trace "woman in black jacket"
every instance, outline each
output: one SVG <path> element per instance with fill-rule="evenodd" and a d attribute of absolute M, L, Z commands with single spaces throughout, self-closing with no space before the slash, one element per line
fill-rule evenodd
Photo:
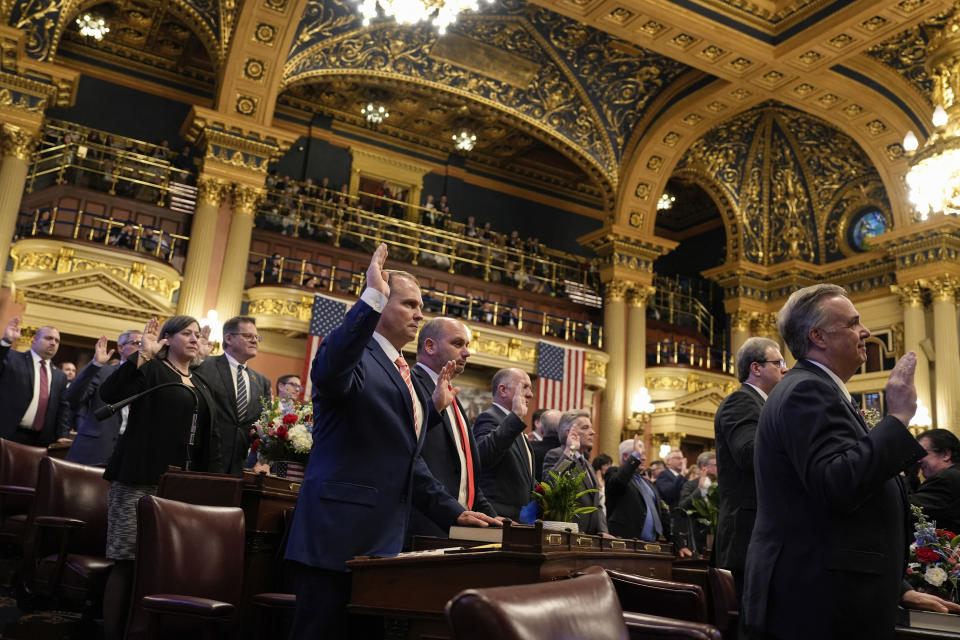
<path fill-rule="evenodd" d="M 140 497 L 156 493 L 160 477 L 171 466 L 200 471 L 220 469 L 218 436 L 212 428 L 214 405 L 210 392 L 189 368 L 200 352 L 202 334 L 197 320 L 189 316 L 175 316 L 161 326 L 156 318 L 149 321 L 144 330 L 138 356 L 125 361 L 100 387 L 101 399 L 110 404 L 165 383 L 178 382 L 186 386 L 169 386 L 148 394 L 130 404 L 125 427 L 103 475 L 111 484 L 108 505 L 107 557 L 115 562 L 104 595 L 105 631 L 107 639 L 123 637 L 131 587 L 136 546 L 136 504 Z M 194 426 L 195 397 L 191 389 L 196 393 L 197 419 Z"/>

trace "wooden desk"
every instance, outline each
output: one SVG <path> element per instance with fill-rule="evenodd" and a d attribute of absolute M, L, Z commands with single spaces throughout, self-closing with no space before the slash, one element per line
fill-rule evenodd
<path fill-rule="evenodd" d="M 596 566 L 663 579 L 671 579 L 673 555 L 669 553 L 595 551 L 591 552 L 568 551 L 535 553 L 508 551 L 489 551 L 468 553 L 387 558 L 358 558 L 346 563 L 353 572 L 350 612 L 386 617 L 391 637 L 418 638 L 448 638 L 449 634 L 443 614 L 446 602 L 464 589 L 526 584 L 563 578 L 591 566 Z"/>

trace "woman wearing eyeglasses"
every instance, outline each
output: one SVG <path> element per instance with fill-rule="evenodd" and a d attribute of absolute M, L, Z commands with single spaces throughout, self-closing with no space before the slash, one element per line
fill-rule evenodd
<path fill-rule="evenodd" d="M 215 411 L 212 397 L 206 385 L 191 370 L 191 365 L 201 352 L 203 336 L 197 320 L 189 316 L 175 316 L 161 326 L 156 318 L 151 319 L 144 329 L 136 356 L 132 355 L 101 385 L 100 395 L 104 402 L 115 403 L 141 392 L 168 383 L 182 383 L 155 390 L 130 404 L 126 427 L 108 463 L 103 477 L 111 483 L 108 503 L 107 558 L 114 561 L 104 597 L 104 626 L 107 640 L 123 637 L 132 583 L 136 544 L 136 504 L 140 497 L 156 493 L 160 477 L 171 466 L 197 471 L 216 470 L 220 468 L 218 436 L 212 426 Z M 198 417 L 194 426 L 194 408 Z"/>

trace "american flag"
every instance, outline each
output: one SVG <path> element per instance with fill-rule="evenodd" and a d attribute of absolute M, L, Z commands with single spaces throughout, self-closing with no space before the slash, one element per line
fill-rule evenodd
<path fill-rule="evenodd" d="M 537 375 L 538 379 L 538 404 L 540 408 L 564 411 L 583 407 L 584 369 L 585 353 L 584 349 L 566 347 L 540 341 L 538 347 Z"/>
<path fill-rule="evenodd" d="M 307 347 L 302 378 L 303 384 L 302 399 L 310 400 L 312 388 L 310 376 L 312 361 L 323 338 L 339 325 L 343 321 L 347 308 L 347 302 L 315 294 L 312 308 Z"/>

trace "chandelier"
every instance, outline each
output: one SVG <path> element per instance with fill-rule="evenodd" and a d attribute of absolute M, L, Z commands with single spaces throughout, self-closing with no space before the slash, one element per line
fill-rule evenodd
<path fill-rule="evenodd" d="M 675 201 L 675 196 L 672 195 L 666 192 L 664 192 L 659 199 L 657 203 L 657 209 L 658 211 L 671 209 Z"/>
<path fill-rule="evenodd" d="M 934 83 L 934 102 L 937 106 L 932 117 L 933 132 L 921 146 L 913 131 L 908 131 L 903 141 L 903 148 L 910 158 L 906 179 L 910 201 L 914 209 L 916 219 L 922 221 L 935 214 L 960 215 L 960 103 L 954 89 L 960 86 L 960 65 L 957 61 L 957 54 L 960 49 L 960 13 L 954 13 L 940 32 L 932 33 L 927 50 L 927 66 Z"/>
<path fill-rule="evenodd" d="M 80 34 L 85 37 L 91 37 L 98 41 L 102 40 L 104 35 L 110 31 L 103 18 L 95 18 L 89 14 L 84 14 L 75 20 L 78 27 Z"/>
<path fill-rule="evenodd" d="M 361 0 L 359 7 L 364 26 L 369 26 L 372 19 L 378 17 L 378 7 L 385 17 L 395 19 L 399 24 L 409 25 L 424 21 L 429 21 L 437 28 L 440 35 L 445 34 L 447 27 L 455 22 L 459 14 L 466 10 L 475 11 L 479 9 L 476 0 Z"/>
<path fill-rule="evenodd" d="M 452 136 L 456 150 L 470 152 L 474 147 L 478 136 L 467 130 L 462 130 L 457 134 Z"/>
<path fill-rule="evenodd" d="M 383 120 L 389 117 L 389 113 L 384 105 L 377 103 L 370 102 L 361 109 L 361 113 L 369 124 L 379 124 L 383 122 Z"/>

